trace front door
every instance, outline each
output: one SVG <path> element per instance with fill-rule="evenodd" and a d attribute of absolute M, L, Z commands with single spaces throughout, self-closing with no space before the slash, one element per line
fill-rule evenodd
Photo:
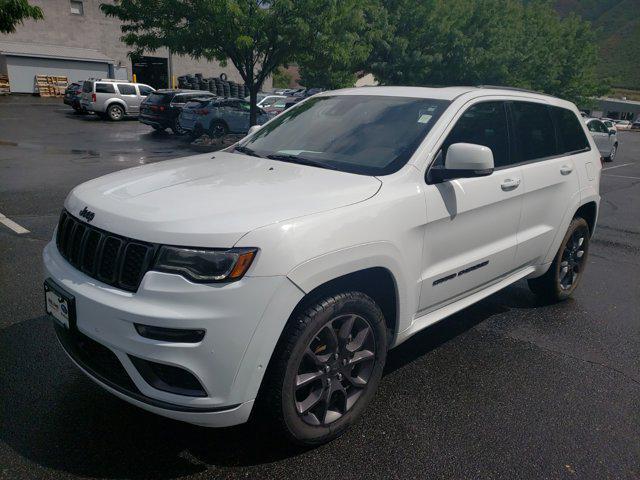
<path fill-rule="evenodd" d="M 484 145 L 491 148 L 494 158 L 495 170 L 490 176 L 458 179 L 426 186 L 427 226 L 425 230 L 423 264 L 421 282 L 420 313 L 425 313 L 454 300 L 459 296 L 488 284 L 515 269 L 515 257 L 517 246 L 517 233 L 522 203 L 522 172 L 520 167 L 512 165 L 510 150 L 506 105 L 501 101 L 486 101 L 470 106 L 459 118 L 443 143 L 437 162 L 444 161 L 448 147 L 455 143 L 468 143 Z"/>

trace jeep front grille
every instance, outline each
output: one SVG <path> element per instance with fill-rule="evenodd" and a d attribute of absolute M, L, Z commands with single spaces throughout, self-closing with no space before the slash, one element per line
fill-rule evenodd
<path fill-rule="evenodd" d="M 107 284 L 132 292 L 136 291 L 144 275 L 149 269 L 158 245 L 134 240 L 107 232 L 80 221 L 71 215 L 66 210 L 61 213 L 58 225 L 56 240 L 58 251 L 69 263 L 89 276 Z"/>

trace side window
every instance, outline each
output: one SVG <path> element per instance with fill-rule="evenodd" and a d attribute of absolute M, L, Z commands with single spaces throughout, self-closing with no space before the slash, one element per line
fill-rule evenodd
<path fill-rule="evenodd" d="M 240 110 L 248 112 L 249 110 L 250 112 L 250 103 L 246 102 L 240 102 L 239 105 Z"/>
<path fill-rule="evenodd" d="M 509 154 L 509 142 L 506 111 L 504 102 L 485 102 L 474 105 L 467 110 L 457 122 L 443 144 L 443 160 L 449 146 L 455 143 L 471 143 L 488 147 L 492 150 L 495 168 L 510 165 Z"/>
<path fill-rule="evenodd" d="M 514 102 L 512 104 L 513 119 L 515 128 L 516 147 L 520 161 L 528 161 L 552 156 L 558 153 L 556 142 L 555 131 L 549 109 L 546 105 L 536 103 Z"/>
<path fill-rule="evenodd" d="M 136 91 L 134 86 L 129 84 L 117 84 L 118 91 L 119 91 L 121 95 L 136 95 Z"/>
<path fill-rule="evenodd" d="M 589 131 L 594 132 L 598 132 L 598 128 L 597 123 L 594 119 L 593 121 L 591 121 L 587 124 Z"/>
<path fill-rule="evenodd" d="M 601 133 L 608 133 L 609 130 L 603 122 L 597 120 L 595 121 L 597 130 L 598 131 Z"/>
<path fill-rule="evenodd" d="M 115 88 L 113 84 L 107 83 L 96 83 L 95 86 L 95 92 L 98 93 L 115 93 Z"/>
<path fill-rule="evenodd" d="M 554 118 L 559 143 L 560 153 L 570 153 L 589 149 L 589 144 L 581 124 L 581 120 L 571 111 L 567 109 L 559 107 L 552 107 L 552 114 Z"/>
<path fill-rule="evenodd" d="M 140 96 L 147 96 L 154 91 L 153 89 L 147 86 L 141 85 L 138 86 Z"/>

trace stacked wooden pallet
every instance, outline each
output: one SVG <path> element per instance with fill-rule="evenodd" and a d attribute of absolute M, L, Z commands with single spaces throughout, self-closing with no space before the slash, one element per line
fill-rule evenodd
<path fill-rule="evenodd" d="M 56 97 L 63 96 L 64 92 L 68 85 L 68 78 L 65 76 L 37 75 L 35 77 L 35 86 L 36 92 L 42 97 Z"/>
<path fill-rule="evenodd" d="M 8 75 L 4 75 L 0 74 L 0 95 L 7 94 L 11 93 L 10 92 L 10 86 L 9 79 Z"/>

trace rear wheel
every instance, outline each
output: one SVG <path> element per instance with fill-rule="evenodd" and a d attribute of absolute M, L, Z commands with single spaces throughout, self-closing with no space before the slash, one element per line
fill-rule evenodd
<path fill-rule="evenodd" d="M 209 135 L 213 138 L 218 138 L 223 137 L 227 135 L 229 131 L 228 127 L 225 122 L 219 121 L 214 121 L 211 125 L 209 131 Z"/>
<path fill-rule="evenodd" d="M 107 113 L 108 118 L 112 121 L 118 121 L 122 120 L 125 114 L 123 107 L 119 105 L 115 104 L 110 106 L 109 106 L 106 113 Z"/>
<path fill-rule="evenodd" d="M 587 222 L 582 218 L 578 217 L 573 219 L 562 242 L 554 260 L 549 269 L 543 276 L 528 280 L 529 287 L 535 293 L 548 301 L 561 301 L 567 299 L 576 289 L 582 277 L 586 263 L 589 246 L 590 232 Z"/>
<path fill-rule="evenodd" d="M 277 429 L 295 443 L 307 445 L 318 445 L 336 438 L 357 420 L 373 396 L 381 377 L 387 354 L 387 337 L 384 317 L 379 307 L 371 298 L 361 292 L 348 292 L 322 298 L 305 311 L 291 318 L 279 342 L 267 375 L 261 396 L 267 409 L 265 413 L 271 417 Z"/>

